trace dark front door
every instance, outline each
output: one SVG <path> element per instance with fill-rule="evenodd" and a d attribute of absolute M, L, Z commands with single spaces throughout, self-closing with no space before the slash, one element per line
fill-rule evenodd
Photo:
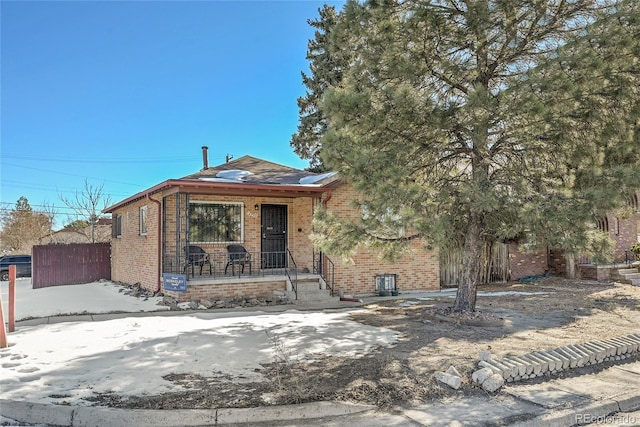
<path fill-rule="evenodd" d="M 261 221 L 262 241 L 261 245 L 262 259 L 262 268 L 283 268 L 286 266 L 287 232 L 287 205 L 273 205 L 263 204 L 261 208 Z"/>

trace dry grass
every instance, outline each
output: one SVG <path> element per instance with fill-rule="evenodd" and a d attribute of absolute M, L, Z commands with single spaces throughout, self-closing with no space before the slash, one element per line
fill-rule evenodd
<path fill-rule="evenodd" d="M 416 305 L 403 307 L 403 300 L 389 299 L 352 314 L 352 318 L 359 322 L 398 330 L 402 338 L 391 348 L 382 348 L 361 358 L 333 357 L 306 361 L 287 350 L 277 336 L 270 336 L 276 354 L 275 360 L 263 369 L 270 382 L 254 384 L 235 384 L 223 379 L 189 378 L 182 376 L 167 380 L 188 382 L 189 389 L 182 398 L 175 393 L 169 396 L 142 397 L 123 401 L 110 395 L 96 401 L 112 406 L 171 408 L 176 407 L 249 407 L 259 405 L 297 403 L 328 399 L 361 402 L 386 408 L 464 394 L 485 393 L 471 384 L 469 378 L 477 363 L 479 351 L 489 349 L 496 358 L 640 332 L 640 287 L 618 284 L 548 278 L 534 284 L 512 284 L 482 287 L 480 291 L 502 292 L 515 290 L 518 294 L 487 297 L 479 296 L 477 308 L 489 318 L 503 318 L 505 324 L 500 327 L 469 326 L 456 322 L 441 322 L 424 315 L 425 311 L 451 304 L 453 300 L 444 298 L 430 301 L 417 301 Z M 455 391 L 439 384 L 432 378 L 435 371 L 443 371 L 453 364 L 463 376 L 463 384 L 460 390 Z"/>

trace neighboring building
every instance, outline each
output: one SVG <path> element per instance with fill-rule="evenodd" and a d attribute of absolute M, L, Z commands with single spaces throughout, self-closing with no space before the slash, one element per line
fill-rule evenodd
<path fill-rule="evenodd" d="M 630 249 L 636 242 L 640 242 L 640 210 L 638 206 L 638 199 L 640 196 L 640 190 L 632 195 L 629 202 L 629 209 L 624 212 L 616 212 L 610 213 L 601 219 L 599 225 L 602 231 L 608 232 L 610 237 L 615 243 L 615 248 L 613 256 L 613 261 L 617 263 L 629 261 L 630 253 Z"/>
<path fill-rule="evenodd" d="M 43 245 L 50 244 L 60 244 L 83 243 L 91 243 L 91 226 L 87 226 L 80 230 L 69 227 L 59 230 L 41 238 L 39 243 Z M 95 236 L 95 242 L 110 242 L 111 238 L 111 218 L 100 218 L 94 230 Z"/>
<path fill-rule="evenodd" d="M 621 265 L 629 264 L 637 260 L 635 255 L 631 252 L 631 248 L 635 243 L 640 242 L 640 190 L 636 190 L 627 197 L 627 208 L 616 212 L 610 212 L 598 220 L 597 225 L 600 230 L 609 234 L 610 239 L 615 243 L 613 255 L 612 264 L 595 264 L 588 256 L 579 256 L 577 260 L 578 277 L 603 281 L 611 279 L 611 270 L 615 270 Z M 566 269 L 566 260 L 562 250 L 549 250 L 549 265 L 552 271 L 557 274 L 563 274 Z"/>

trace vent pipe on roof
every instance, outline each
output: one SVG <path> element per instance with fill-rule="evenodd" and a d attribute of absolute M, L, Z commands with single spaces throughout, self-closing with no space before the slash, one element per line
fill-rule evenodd
<path fill-rule="evenodd" d="M 208 147 L 206 146 L 202 146 L 203 165 L 203 170 L 205 170 L 209 168 L 208 163 Z"/>

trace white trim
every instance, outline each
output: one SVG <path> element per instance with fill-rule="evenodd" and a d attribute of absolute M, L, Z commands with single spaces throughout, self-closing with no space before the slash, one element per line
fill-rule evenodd
<path fill-rule="evenodd" d="M 148 232 L 148 212 L 147 205 L 146 205 L 139 207 L 139 235 L 142 236 L 146 236 Z"/>

